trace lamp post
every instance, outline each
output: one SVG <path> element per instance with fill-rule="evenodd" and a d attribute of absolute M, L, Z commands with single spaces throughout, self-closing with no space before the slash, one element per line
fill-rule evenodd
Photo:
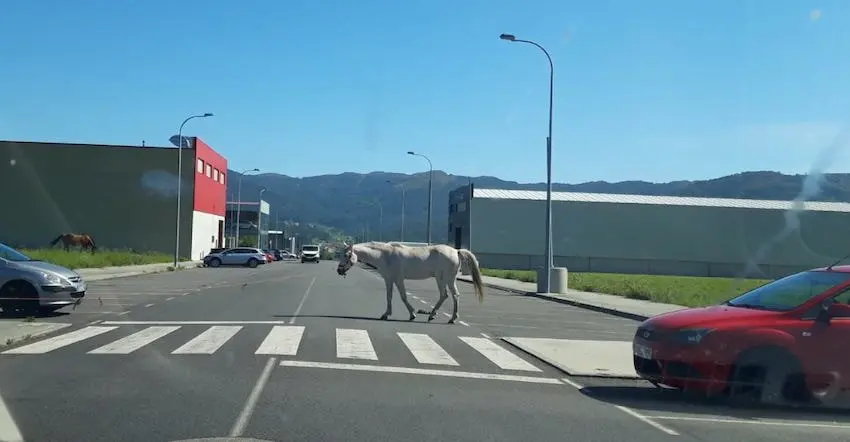
<path fill-rule="evenodd" d="M 235 247 L 239 247 L 239 242 L 241 230 L 240 227 L 241 203 L 241 192 L 242 180 L 245 174 L 252 172 L 259 172 L 259 169 L 255 168 L 243 171 L 240 175 L 238 180 L 237 199 L 236 227 L 236 243 Z"/>
<path fill-rule="evenodd" d="M 530 44 L 541 50 L 546 56 L 550 67 L 549 84 L 549 104 L 548 127 L 548 135 L 546 141 L 547 180 L 546 203 L 545 256 L 546 265 L 542 283 L 546 293 L 550 292 L 551 287 L 550 282 L 553 265 L 552 234 L 552 157 L 552 141 L 553 107 L 554 73 L 554 67 L 551 56 L 546 49 L 534 41 L 518 39 L 513 35 L 509 34 L 501 34 L 500 39 L 511 42 L 516 42 Z"/>
<path fill-rule="evenodd" d="M 180 239 L 181 205 L 182 181 L 182 158 L 183 138 L 182 134 L 183 128 L 188 121 L 195 118 L 201 118 L 212 117 L 213 113 L 205 113 L 190 116 L 181 123 L 178 133 L 178 158 L 177 203 L 175 240 L 174 261 L 173 266 L 176 270 L 179 260 Z"/>
<path fill-rule="evenodd" d="M 262 186 L 259 192 L 258 205 L 258 218 L 257 227 L 258 231 L 257 236 L 257 248 L 263 249 L 261 242 L 261 229 L 262 201 L 262 197 L 263 193 L 268 189 Z"/>
<path fill-rule="evenodd" d="M 428 162 L 429 166 L 429 173 L 428 196 L 427 221 L 427 242 L 430 246 L 431 242 L 431 225 L 432 203 L 432 188 L 433 168 L 431 160 L 427 156 L 412 151 L 408 151 L 407 154 L 409 155 L 422 157 Z"/>
<path fill-rule="evenodd" d="M 406 192 L 406 188 L 404 183 L 399 184 L 402 192 L 401 216 L 400 240 L 400 242 L 404 242 L 404 232 L 405 214 Z M 391 180 L 386 182 L 392 184 Z"/>

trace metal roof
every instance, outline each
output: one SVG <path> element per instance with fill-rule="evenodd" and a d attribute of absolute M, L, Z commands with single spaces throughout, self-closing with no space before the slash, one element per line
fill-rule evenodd
<path fill-rule="evenodd" d="M 552 192 L 552 201 L 628 204 L 687 206 L 742 208 L 769 210 L 789 210 L 795 207 L 795 202 L 791 201 L 744 199 L 691 197 L 658 196 L 572 192 Z M 473 198 L 480 199 L 537 200 L 546 200 L 546 191 L 535 191 L 492 189 L 474 188 Z M 834 212 L 850 212 L 850 203 L 834 202 L 821 202 L 811 201 L 802 203 L 802 210 Z"/>

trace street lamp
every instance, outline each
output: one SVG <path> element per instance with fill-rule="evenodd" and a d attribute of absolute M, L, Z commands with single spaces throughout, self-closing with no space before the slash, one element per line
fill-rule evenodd
<path fill-rule="evenodd" d="M 236 243 L 235 247 L 239 247 L 239 242 L 241 230 L 240 227 L 241 203 L 241 192 L 242 180 L 245 174 L 252 172 L 259 172 L 260 169 L 254 168 L 252 169 L 248 169 L 240 173 L 238 181 L 237 200 L 236 226 Z"/>
<path fill-rule="evenodd" d="M 426 156 L 422 154 L 416 153 L 412 151 L 408 151 L 407 154 L 409 155 L 422 157 L 428 162 L 429 166 L 429 173 L 428 196 L 427 221 L 427 242 L 430 246 L 431 242 L 431 225 L 432 203 L 432 189 L 433 167 L 430 159 Z"/>
<path fill-rule="evenodd" d="M 501 34 L 500 39 L 511 42 L 517 42 L 530 44 L 540 49 L 547 57 L 550 69 L 549 82 L 549 105 L 548 128 L 548 135 L 546 140 L 547 172 L 546 211 L 545 246 L 545 259 L 546 263 L 545 272 L 543 276 L 543 286 L 548 294 L 551 288 L 550 282 L 553 265 L 552 234 L 552 201 L 551 197 L 552 189 L 552 141 L 553 107 L 554 73 L 554 66 L 550 55 L 547 50 L 537 43 L 529 40 L 517 39 L 514 35 L 508 34 Z"/>
<path fill-rule="evenodd" d="M 400 242 L 404 242 L 404 232 L 405 214 L 406 192 L 406 186 L 402 183 L 398 185 L 401 187 L 402 193 L 401 216 Z M 386 182 L 392 184 L 388 179 Z"/>
<path fill-rule="evenodd" d="M 205 113 L 203 114 L 193 115 L 185 119 L 181 124 L 179 128 L 177 141 L 178 147 L 177 201 L 176 224 L 174 260 L 173 266 L 176 270 L 179 260 L 180 239 L 181 205 L 182 181 L 182 158 L 183 138 L 182 134 L 183 128 L 188 121 L 195 118 L 201 118 L 212 117 L 213 113 Z"/>
<path fill-rule="evenodd" d="M 258 218 L 257 227 L 258 231 L 257 238 L 257 247 L 262 249 L 261 242 L 261 219 L 262 211 L 261 213 L 262 205 L 262 197 L 263 193 L 267 190 L 265 187 L 261 187 L 259 192 L 258 205 Z"/>

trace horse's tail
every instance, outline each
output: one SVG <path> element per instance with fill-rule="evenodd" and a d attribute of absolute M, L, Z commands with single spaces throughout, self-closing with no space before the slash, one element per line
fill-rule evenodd
<path fill-rule="evenodd" d="M 466 249 L 458 249 L 458 256 L 464 261 L 468 263 L 473 282 L 478 298 L 479 302 L 483 302 L 484 297 L 482 276 L 478 261 L 475 255 L 470 251 Z"/>
<path fill-rule="evenodd" d="M 61 234 L 58 236 L 52 241 L 50 243 L 51 246 L 55 246 L 65 235 L 66 234 Z"/>
<path fill-rule="evenodd" d="M 91 247 L 91 252 L 94 253 L 97 249 L 97 247 L 92 236 L 88 234 L 84 234 L 86 239 L 87 239 Z"/>

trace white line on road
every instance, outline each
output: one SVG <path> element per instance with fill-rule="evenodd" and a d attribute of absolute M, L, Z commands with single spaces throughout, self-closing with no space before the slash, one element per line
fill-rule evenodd
<path fill-rule="evenodd" d="M 460 320 L 457 322 L 464 326 L 470 326 L 469 324 L 462 320 Z"/>
<path fill-rule="evenodd" d="M 674 436 L 678 436 L 681 434 L 653 420 L 653 417 L 643 415 L 630 408 L 619 405 L 614 405 L 615 408 L 669 435 Z M 562 378 L 561 381 L 566 384 L 580 391 L 584 389 L 585 387 L 578 383 L 568 378 Z"/>
<path fill-rule="evenodd" d="M 140 331 L 95 349 L 88 352 L 90 354 L 129 354 L 181 328 L 177 326 L 151 326 Z"/>
<path fill-rule="evenodd" d="M 304 326 L 274 326 L 260 345 L 255 352 L 255 354 L 262 355 L 277 355 L 296 356 L 305 328 Z"/>
<path fill-rule="evenodd" d="M 336 329 L 337 358 L 365 359 L 370 360 L 379 360 L 370 339 L 367 331 L 359 329 Z"/>
<path fill-rule="evenodd" d="M 289 321 L 289 324 L 293 324 L 300 312 L 316 280 L 316 277 L 314 277 L 305 291 L 304 295 L 301 300 L 294 313 L 292 317 Z"/>
<path fill-rule="evenodd" d="M 481 332 L 480 335 L 485 338 L 490 339 L 492 338 L 487 334 L 483 332 Z"/>
<path fill-rule="evenodd" d="M 243 326 L 218 326 L 213 326 L 172 352 L 172 354 L 212 354 L 225 344 L 243 328 Z"/>
<path fill-rule="evenodd" d="M 115 315 L 122 316 L 130 313 L 130 311 L 122 311 L 124 312 L 120 312 Z"/>
<path fill-rule="evenodd" d="M 452 377 L 473 379 L 494 380 L 544 384 L 561 384 L 560 379 L 539 377 L 482 373 L 467 372 L 447 370 L 426 369 L 391 366 L 365 365 L 338 363 L 317 362 L 286 360 L 280 361 L 280 366 L 291 367 L 314 368 L 320 368 L 341 370 L 377 372 Z"/>
<path fill-rule="evenodd" d="M 251 417 L 255 411 L 258 400 L 270 377 L 273 368 L 276 362 L 276 358 L 272 357 L 267 362 L 256 383 L 231 430 L 229 436 L 234 438 L 241 436 L 244 432 Z"/>
<path fill-rule="evenodd" d="M 2 397 L 0 395 L 0 441 L 5 442 L 23 442 L 23 437 L 20 432 L 20 431 Z"/>
<path fill-rule="evenodd" d="M 175 299 L 175 297 L 170 297 L 165 300 L 165 301 L 169 301 Z"/>
<path fill-rule="evenodd" d="M 427 334 L 409 333 L 398 332 L 397 334 L 414 357 L 419 363 L 428 364 L 458 366 L 457 361 L 441 347 Z"/>
<path fill-rule="evenodd" d="M 108 325 L 283 325 L 287 322 L 280 320 L 276 321 L 230 321 L 224 320 L 220 321 L 210 320 L 197 320 L 195 321 L 104 321 L 103 324 Z"/>
<path fill-rule="evenodd" d="M 147 304 L 143 307 L 148 308 L 153 306 L 156 304 L 150 303 L 148 304 Z"/>
<path fill-rule="evenodd" d="M 500 346 L 491 340 L 479 337 L 467 337 L 461 336 L 460 339 L 485 357 L 499 367 L 506 370 L 541 372 L 540 369 L 509 351 Z"/>
<path fill-rule="evenodd" d="M 838 423 L 826 422 L 811 422 L 791 420 L 789 421 L 780 421 L 768 419 L 764 420 L 711 417 L 681 416 L 653 416 L 646 416 L 650 419 L 680 421 L 704 422 L 713 423 L 725 423 L 736 424 L 759 425 L 787 426 L 796 427 L 825 428 L 850 429 L 850 425 Z"/>
<path fill-rule="evenodd" d="M 90 326 L 50 338 L 31 344 L 5 351 L 3 354 L 43 354 L 93 337 L 116 329 L 119 327 L 111 326 L 107 327 L 97 326 Z"/>

